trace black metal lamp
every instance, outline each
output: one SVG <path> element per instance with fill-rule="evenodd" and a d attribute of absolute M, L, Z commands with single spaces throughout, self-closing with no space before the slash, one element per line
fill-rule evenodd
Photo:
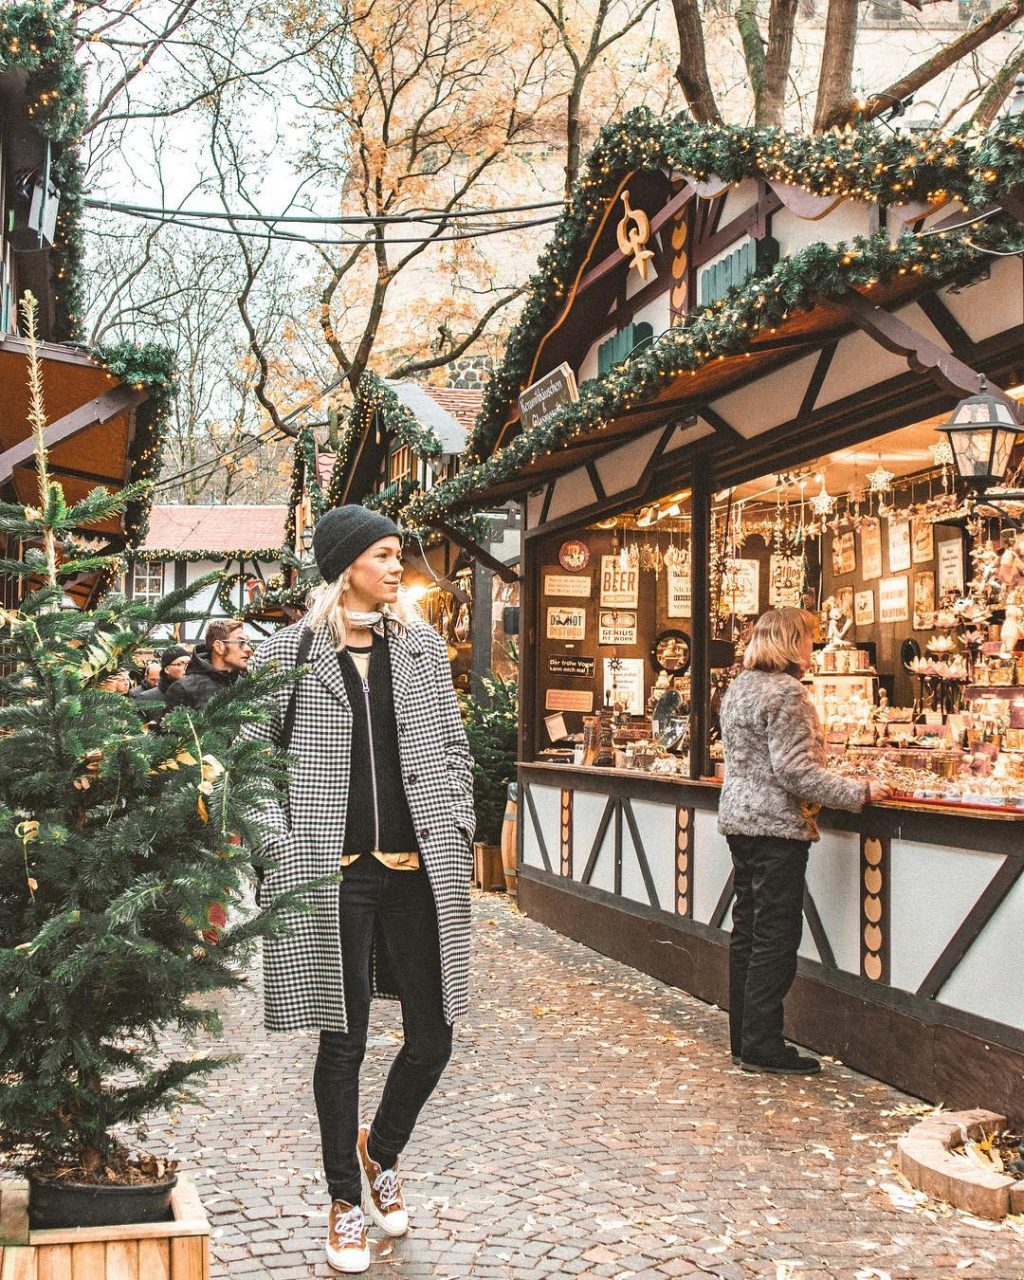
<path fill-rule="evenodd" d="M 1005 402 L 988 393 L 986 381 L 982 377 L 979 392 L 960 401 L 955 407 L 949 420 L 937 428 L 948 436 L 957 475 L 979 493 L 1003 483 L 1013 447 L 1021 428 L 1014 413 Z"/>

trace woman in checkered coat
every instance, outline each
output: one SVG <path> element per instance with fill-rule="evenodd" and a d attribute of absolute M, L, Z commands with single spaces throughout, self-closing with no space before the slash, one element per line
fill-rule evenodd
<path fill-rule="evenodd" d="M 290 931 L 264 944 L 265 1019 L 268 1030 L 319 1029 L 320 1041 L 313 1083 L 331 1205 L 327 1249 L 328 1262 L 342 1272 L 364 1271 L 370 1262 L 361 1199 L 373 1221 L 388 1235 L 403 1235 L 409 1225 L 397 1173 L 398 1157 L 451 1054 L 452 1024 L 467 1008 L 473 813 L 472 763 L 452 684 L 445 643 L 425 622 L 409 617 L 400 600 L 401 562 L 398 529 L 391 521 L 360 506 L 345 506 L 326 513 L 315 529 L 313 549 L 323 579 L 304 621 L 282 630 L 261 644 L 250 670 L 275 661 L 282 669 L 308 665 L 292 696 L 287 689 L 273 696 L 266 722 L 250 726 L 248 733 L 288 747 L 297 760 L 287 792 L 261 814 L 265 853 L 275 862 L 262 887 L 264 903 L 312 878 L 341 874 L 341 884 L 333 882 L 307 895 L 313 912 L 293 914 Z M 405 1041 L 391 1068 L 376 1115 L 368 1128 L 359 1126 L 358 1091 L 372 994 L 401 1000 Z"/>

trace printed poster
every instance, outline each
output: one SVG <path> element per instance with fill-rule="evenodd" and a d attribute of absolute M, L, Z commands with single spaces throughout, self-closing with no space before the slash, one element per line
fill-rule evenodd
<path fill-rule="evenodd" d="M 914 564 L 928 563 L 935 558 L 934 528 L 931 522 L 919 517 L 913 519 L 911 523 L 912 531 L 912 558 Z"/>
<path fill-rule="evenodd" d="M 907 519 L 891 519 L 887 521 L 888 527 L 889 569 L 890 574 L 895 574 L 901 571 L 910 569 L 912 561 L 910 523 Z"/>
<path fill-rule="evenodd" d="M 964 592 L 964 572 L 963 545 L 960 537 L 939 543 L 938 552 L 938 578 L 937 587 L 939 598 L 952 594 L 959 596 Z"/>
<path fill-rule="evenodd" d="M 548 639 L 567 641 L 580 640 L 584 639 L 586 634 L 586 611 L 584 607 L 566 606 L 548 606 L 547 611 L 547 620 L 546 635 Z"/>
<path fill-rule="evenodd" d="M 606 555 L 601 557 L 601 572 L 600 605 L 606 607 L 633 609 L 638 607 L 639 567 L 628 567 L 623 569 L 618 555 Z"/>
<path fill-rule="evenodd" d="M 544 594 L 549 596 L 583 598 L 590 598 L 592 591 L 592 579 L 589 575 L 581 576 L 573 574 L 544 574 Z"/>
<path fill-rule="evenodd" d="M 854 619 L 856 627 L 865 627 L 873 625 L 875 616 L 874 603 L 874 593 L 873 589 L 855 592 L 854 601 Z"/>
<path fill-rule="evenodd" d="M 599 631 L 598 644 L 603 645 L 635 645 L 637 641 L 637 613 L 632 611 L 612 610 L 601 610 L 599 614 Z"/>
<path fill-rule="evenodd" d="M 548 688 L 545 695 L 545 710 L 554 711 L 572 711 L 587 714 L 592 713 L 594 696 L 592 691 L 557 689 Z"/>
<path fill-rule="evenodd" d="M 861 549 L 861 568 L 862 576 L 866 581 L 882 577 L 882 548 L 880 522 L 875 518 L 868 518 L 863 520 L 860 527 Z"/>
<path fill-rule="evenodd" d="M 804 566 L 802 556 L 786 556 L 775 553 L 770 556 L 769 608 L 801 607 Z"/>
<path fill-rule="evenodd" d="M 605 658 L 604 663 L 604 686 L 606 693 L 606 701 L 610 704 L 619 703 L 632 715 L 643 715 L 645 711 L 644 671 L 645 663 L 643 658 Z"/>
<path fill-rule="evenodd" d="M 733 559 L 727 562 L 722 579 L 722 598 L 727 607 L 727 612 L 737 615 L 757 615 L 759 611 L 759 574 L 760 568 L 758 560 L 742 559 Z"/>
<path fill-rule="evenodd" d="M 670 566 L 667 571 L 667 618 L 690 618 L 692 607 L 691 599 L 692 595 L 691 571 L 689 561 L 684 564 Z"/>
<path fill-rule="evenodd" d="M 935 574 L 931 570 L 914 572 L 913 630 L 929 630 L 934 626 L 935 604 Z"/>
<path fill-rule="evenodd" d="M 839 534 L 834 534 L 832 542 L 832 559 L 833 575 L 839 576 L 856 572 L 856 555 L 855 534 L 852 529 Z"/>
<path fill-rule="evenodd" d="M 883 578 L 879 585 L 879 622 L 884 624 L 906 621 L 909 617 L 909 590 L 907 576 Z"/>

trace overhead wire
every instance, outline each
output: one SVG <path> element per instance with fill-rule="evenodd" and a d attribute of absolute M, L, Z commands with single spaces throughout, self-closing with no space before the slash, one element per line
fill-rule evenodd
<path fill-rule="evenodd" d="M 319 246 L 341 246 L 350 247 L 378 245 L 427 244 L 471 240 L 517 230 L 552 224 L 558 220 L 555 216 L 509 223 L 485 229 L 415 237 L 367 236 L 363 237 L 319 238 L 283 231 L 248 231 L 229 226 L 203 225 L 177 218 L 128 210 L 127 215 L 164 225 L 172 225 L 196 231 L 228 235 L 242 238 Z"/>
<path fill-rule="evenodd" d="M 298 223 L 312 225 L 367 225 L 459 220 L 463 218 L 491 217 L 501 214 L 532 212 L 563 207 L 565 202 L 560 200 L 478 209 L 424 209 L 395 214 L 376 214 L 342 215 L 233 213 L 229 211 L 176 209 L 167 207 L 142 205 L 129 202 L 107 201 L 89 197 L 83 203 L 88 207 L 107 211 L 195 218 L 203 220 L 276 223 Z"/>

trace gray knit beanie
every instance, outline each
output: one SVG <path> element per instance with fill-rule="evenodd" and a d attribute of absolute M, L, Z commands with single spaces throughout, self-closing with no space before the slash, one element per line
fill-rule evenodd
<path fill-rule="evenodd" d="M 327 511 L 316 523 L 313 538 L 313 551 L 317 566 L 324 581 L 333 582 L 366 550 L 376 542 L 388 536 L 400 537 L 400 531 L 392 520 L 359 504 L 349 504 Z"/>

